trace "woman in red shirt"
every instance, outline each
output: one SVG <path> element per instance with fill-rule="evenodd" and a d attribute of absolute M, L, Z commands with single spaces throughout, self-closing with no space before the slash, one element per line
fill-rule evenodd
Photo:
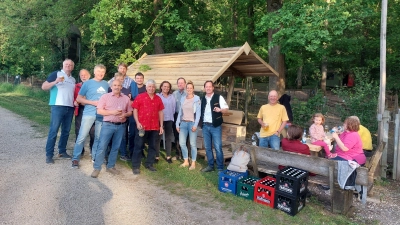
<path fill-rule="evenodd" d="M 296 153 L 304 154 L 306 155 L 310 155 L 310 150 L 307 144 L 305 144 L 301 143 L 301 139 L 303 134 L 303 130 L 300 126 L 292 124 L 292 125 L 288 127 L 287 132 L 287 138 L 283 138 L 281 142 L 282 146 L 282 150 L 285 151 Z M 285 167 L 280 165 L 279 166 L 279 170 L 283 169 Z M 310 172 L 310 176 L 315 176 L 315 174 L 311 173 Z"/>

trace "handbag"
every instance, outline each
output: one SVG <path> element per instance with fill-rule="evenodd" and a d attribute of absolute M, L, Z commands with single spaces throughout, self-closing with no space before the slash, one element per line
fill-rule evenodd
<path fill-rule="evenodd" d="M 250 154 L 249 154 L 247 149 L 245 149 L 243 145 L 239 147 L 241 148 L 237 150 L 236 150 L 231 159 L 231 161 L 227 168 L 228 170 L 242 173 L 247 171 L 247 166 L 250 160 Z"/>

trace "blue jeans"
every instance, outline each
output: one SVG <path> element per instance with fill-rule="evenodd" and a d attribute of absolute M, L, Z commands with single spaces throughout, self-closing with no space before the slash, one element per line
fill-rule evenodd
<path fill-rule="evenodd" d="M 83 115 L 82 118 L 81 122 L 81 126 L 79 132 L 74 148 L 73 155 L 73 160 L 79 160 L 85 141 L 91 129 L 91 128 L 95 122 L 96 116 L 91 116 Z"/>
<path fill-rule="evenodd" d="M 279 150 L 280 148 L 280 137 L 276 135 L 271 135 L 273 136 L 264 137 L 260 138 L 259 142 L 259 146 L 269 148 L 269 147 L 275 150 Z"/>
<path fill-rule="evenodd" d="M 127 139 L 126 138 L 126 134 L 128 125 L 129 124 L 125 123 L 125 127 L 124 134 L 123 134 L 119 149 L 120 153 L 120 156 L 124 156 L 126 157 L 128 156 L 127 152 L 126 143 Z M 105 154 L 105 158 L 109 158 L 108 157 L 110 153 L 112 144 L 112 139 L 108 146 Z"/>
<path fill-rule="evenodd" d="M 135 133 L 136 131 L 135 142 L 135 146 L 132 157 L 132 169 L 138 169 L 140 168 L 140 164 L 142 157 L 142 152 L 145 140 L 147 139 L 148 145 L 148 154 L 146 159 L 145 164 L 146 167 L 151 166 L 153 166 L 155 160 L 156 152 L 155 147 L 155 143 L 156 139 L 159 134 L 159 130 L 147 130 L 145 131 L 145 135 L 142 137 L 139 136 L 137 128 L 136 127 Z"/>
<path fill-rule="evenodd" d="M 99 119 L 100 118 L 96 117 L 95 126 L 95 136 L 94 143 L 92 149 L 92 160 L 95 160 L 98 150 L 98 148 L 100 140 L 100 135 L 103 123 L 103 118 Z"/>
<path fill-rule="evenodd" d="M 206 150 L 206 154 L 208 162 L 208 166 L 214 168 L 214 157 L 212 148 L 212 144 L 214 144 L 214 146 L 216 153 L 216 158 L 217 169 L 220 170 L 224 169 L 224 159 L 222 149 L 222 131 L 221 126 L 215 127 L 211 124 L 204 124 L 202 129 L 205 148 Z"/>
<path fill-rule="evenodd" d="M 100 135 L 102 137 L 99 142 L 94 164 L 93 166 L 95 170 L 101 170 L 101 167 L 104 161 L 105 153 L 107 149 L 109 143 L 112 138 L 112 144 L 110 153 L 108 159 L 107 168 L 111 168 L 115 167 L 116 162 L 118 154 L 118 149 L 119 149 L 122 138 L 125 133 L 126 123 L 118 125 L 113 124 L 108 122 L 103 122 Z"/>
<path fill-rule="evenodd" d="M 54 149 L 56 141 L 58 131 L 61 125 L 61 133 L 58 145 L 59 154 L 66 153 L 66 147 L 68 139 L 74 113 L 74 108 L 66 106 L 51 106 L 51 112 L 50 127 L 46 144 L 46 157 L 52 158 L 54 154 Z"/>
<path fill-rule="evenodd" d="M 182 121 L 180 124 L 179 140 L 179 144 L 181 148 L 183 157 L 184 159 L 188 159 L 188 149 L 186 144 L 187 136 L 189 135 L 190 144 L 191 148 L 191 155 L 192 161 L 196 161 L 197 153 L 197 148 L 196 144 L 197 138 L 197 130 L 194 132 L 191 130 L 194 124 L 194 122 L 188 122 Z"/>

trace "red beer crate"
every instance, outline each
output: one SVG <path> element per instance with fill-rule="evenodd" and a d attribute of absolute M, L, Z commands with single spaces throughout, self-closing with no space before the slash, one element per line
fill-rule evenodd
<path fill-rule="evenodd" d="M 277 172 L 276 178 L 277 183 L 276 187 L 276 190 L 285 193 L 294 197 L 295 197 L 306 192 L 308 184 L 308 178 L 309 174 L 308 171 L 303 170 L 289 166 L 288 166 Z"/>
<path fill-rule="evenodd" d="M 268 176 L 256 182 L 256 184 L 254 190 L 254 201 L 261 204 L 274 208 L 274 203 L 276 180 L 275 178 L 269 177 Z"/>
<path fill-rule="evenodd" d="M 258 180 L 260 180 L 260 178 L 254 177 L 245 177 L 241 179 L 240 179 L 237 184 L 236 195 L 240 197 L 242 197 L 246 199 L 253 200 L 254 196 L 254 191 L 255 185 Z"/>
<path fill-rule="evenodd" d="M 306 192 L 300 194 L 296 197 L 277 191 L 275 194 L 275 208 L 280 210 L 292 216 L 296 215 L 296 214 L 304 208 L 306 203 Z"/>
<path fill-rule="evenodd" d="M 222 192 L 231 193 L 235 195 L 236 195 L 236 190 L 237 182 L 244 177 L 246 177 L 248 176 L 248 172 L 241 173 L 227 170 L 223 170 L 225 171 L 219 173 L 219 181 L 218 190 Z"/>

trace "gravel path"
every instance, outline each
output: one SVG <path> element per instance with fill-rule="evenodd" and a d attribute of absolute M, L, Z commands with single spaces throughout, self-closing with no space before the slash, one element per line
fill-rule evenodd
<path fill-rule="evenodd" d="M 221 205 L 214 203 L 204 205 L 190 201 L 189 197 L 175 195 L 152 184 L 142 176 L 134 176 L 129 168 L 116 166 L 122 173 L 116 177 L 102 170 L 98 179 L 91 178 L 92 166 L 89 156 L 85 156 L 81 162 L 81 168 L 77 170 L 70 168 L 71 160 L 56 160 L 54 165 L 46 165 L 44 148 L 46 140 L 46 131 L 38 132 L 38 127 L 34 126 L 31 122 L 0 107 L 0 165 L 0 224 L 119 224 L 256 224 L 252 222 L 247 222 L 243 216 L 238 216 L 231 212 L 223 210 Z M 70 143 L 69 153 L 74 143 Z M 208 201 L 202 196 L 203 201 Z"/>

